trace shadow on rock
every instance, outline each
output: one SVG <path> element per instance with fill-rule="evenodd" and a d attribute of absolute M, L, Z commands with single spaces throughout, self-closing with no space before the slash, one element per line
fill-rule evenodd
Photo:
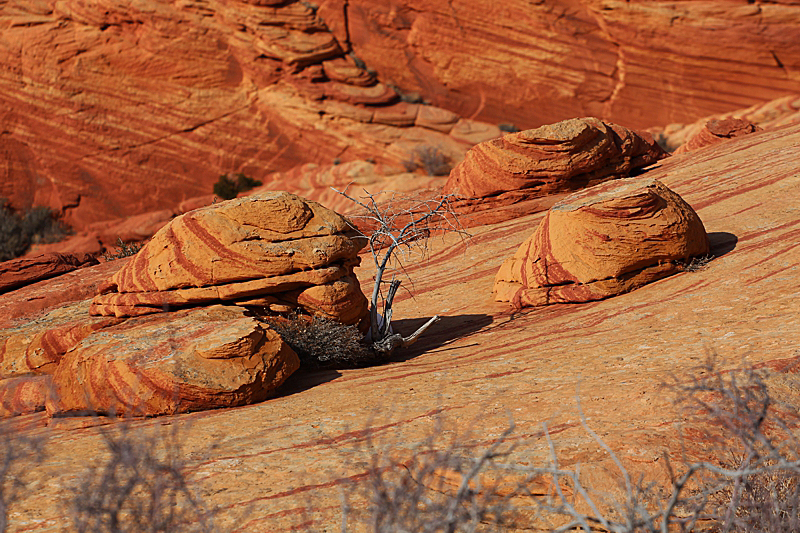
<path fill-rule="evenodd" d="M 390 361 L 403 361 L 415 358 L 425 352 L 445 346 L 459 339 L 472 334 L 491 324 L 494 320 L 490 315 L 482 314 L 468 314 L 470 315 L 442 316 L 438 322 L 430 327 L 412 346 L 398 352 Z M 406 336 L 410 335 L 426 322 L 429 318 L 418 318 L 393 321 L 393 330 Z"/>
<path fill-rule="evenodd" d="M 301 368 L 288 378 L 284 383 L 277 391 L 276 397 L 286 397 L 332 381 L 338 378 L 342 375 L 338 370 L 332 369 L 310 368 Z"/>
<path fill-rule="evenodd" d="M 708 234 L 710 246 L 710 254 L 717 258 L 726 254 L 735 249 L 739 239 L 733 234 L 726 232 L 712 232 Z"/>
<path fill-rule="evenodd" d="M 439 321 L 428 329 L 413 345 L 406 349 L 400 350 L 390 359 L 377 359 L 369 362 L 365 361 L 356 365 L 341 365 L 336 368 L 351 368 L 379 366 L 389 363 L 410 360 L 424 353 L 447 345 L 458 339 L 474 333 L 491 324 L 493 320 L 491 316 L 483 314 L 472 314 L 474 315 L 442 316 Z M 277 396 L 286 397 L 334 380 L 343 375 L 335 368 L 320 368 L 307 366 L 302 367 L 291 376 L 287 380 L 277 391 Z M 428 318 L 393 321 L 393 330 L 405 336 L 410 335 L 426 322 Z"/>

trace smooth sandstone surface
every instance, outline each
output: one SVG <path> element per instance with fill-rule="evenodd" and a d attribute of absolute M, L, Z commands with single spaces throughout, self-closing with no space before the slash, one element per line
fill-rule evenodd
<path fill-rule="evenodd" d="M 626 128 L 591 117 L 566 120 L 531 130 L 508 134 L 494 140 L 478 144 L 469 150 L 464 160 L 453 169 L 442 192 L 464 198 L 455 204 L 459 213 L 468 214 L 469 225 L 492 222 L 547 209 L 567 193 L 612 179 L 626 177 L 633 171 L 654 163 L 667 155 L 648 133 L 637 133 Z"/>
<path fill-rule="evenodd" d="M 646 175 L 664 183 L 696 210 L 708 233 L 714 258 L 703 271 L 679 273 L 614 298 L 582 304 L 561 304 L 512 313 L 507 304 L 492 302 L 491 291 L 498 268 L 530 235 L 544 216 L 540 213 L 474 229 L 468 248 L 457 238 L 433 239 L 430 260 L 409 265 L 413 298 L 401 290 L 395 304 L 396 329 L 408 334 L 436 312 L 444 317 L 401 358 L 384 366 L 340 371 L 316 371 L 292 376 L 271 400 L 256 405 L 134 422 L 135 428 L 150 431 L 177 428 L 186 457 L 198 459 L 189 479 L 208 504 L 221 508 L 220 524 L 245 524 L 248 529 L 287 532 L 313 524 L 317 529 L 339 530 L 341 489 L 368 476 L 371 451 L 391 445 L 399 456 L 410 456 L 443 418 L 447 431 L 440 442 L 443 447 L 459 432 L 476 455 L 492 444 L 513 418 L 517 428 L 511 441 L 518 444 L 515 461 L 531 465 L 550 464 L 542 424 L 546 422 L 562 467 L 578 465 L 596 490 L 619 496 L 619 475 L 608 455 L 581 426 L 578 402 L 587 422 L 628 467 L 634 479 L 666 480 L 665 453 L 678 465 L 684 449 L 690 460 L 708 458 L 710 444 L 674 406 L 675 392 L 662 384 L 695 376 L 709 353 L 715 353 L 723 369 L 751 363 L 771 372 L 768 382 L 781 401 L 797 402 L 797 333 L 800 329 L 800 249 L 796 246 L 800 231 L 800 125 L 741 137 L 664 161 Z M 48 461 L 28 466 L 26 479 L 36 490 L 21 493 L 11 510 L 11 532 L 58 532 L 68 530 L 61 503 L 65 485 L 81 472 L 90 456 L 98 464 L 108 457 L 100 428 L 85 428 L 84 420 L 52 419 L 40 412 L 12 420 L 28 433 L 48 435 Z M 368 285 L 369 261 L 358 275 Z M 58 283 L 72 273 L 39 283 Z"/>
<path fill-rule="evenodd" d="M 300 366 L 299 359 L 278 334 L 246 314 L 243 308 L 217 305 L 205 308 L 127 320 L 121 324 L 103 329 L 84 338 L 66 353 L 52 376 L 52 393 L 46 402 L 48 414 L 54 416 L 100 412 L 121 415 L 152 416 L 243 405 L 264 400 Z"/>
<path fill-rule="evenodd" d="M 572 0 L 481 2 L 470 0 L 322 0 L 319 13 L 341 43 L 350 43 L 354 53 L 385 80 L 461 115 L 494 123 L 512 122 L 522 130 L 580 115 L 595 115 L 636 129 L 671 123 L 693 121 L 698 117 L 729 111 L 798 92 L 800 83 L 797 73 L 800 66 L 800 7 L 792 1 L 767 2 L 600 0 L 577 2 Z"/>
<path fill-rule="evenodd" d="M 113 275 L 94 298 L 91 314 L 112 316 L 134 316 L 165 311 L 192 305 L 216 303 L 223 301 L 244 304 L 253 299 L 271 298 L 267 305 L 292 305 L 351 324 L 359 323 L 367 317 L 366 300 L 354 278 L 353 269 L 359 262 L 358 251 L 366 245 L 344 217 L 318 204 L 285 192 L 270 191 L 201 208 L 177 217 L 153 236 L 134 258 Z"/>
<path fill-rule="evenodd" d="M 498 301 L 510 302 L 515 308 L 544 306 L 559 303 L 577 303 L 603 299 L 636 289 L 646 284 L 681 271 L 691 258 L 705 256 L 709 251 L 708 237 L 701 221 L 693 209 L 683 199 L 657 180 L 645 176 L 609 182 L 583 190 L 562 200 L 547 212 L 534 233 L 523 243 L 514 255 L 502 264 L 496 276 L 492 295 Z"/>

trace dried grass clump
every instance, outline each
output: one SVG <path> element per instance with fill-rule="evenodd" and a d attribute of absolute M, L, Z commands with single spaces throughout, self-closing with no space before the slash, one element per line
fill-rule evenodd
<path fill-rule="evenodd" d="M 288 318 L 268 317 L 264 319 L 298 355 L 303 366 L 315 368 L 341 368 L 365 366 L 376 363 L 379 359 L 368 347 L 363 338 L 363 334 L 354 326 L 347 325 L 321 316 L 310 317 L 296 313 Z"/>

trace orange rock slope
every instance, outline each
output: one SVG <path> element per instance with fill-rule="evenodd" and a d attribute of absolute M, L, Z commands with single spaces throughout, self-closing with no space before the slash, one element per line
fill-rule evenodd
<path fill-rule="evenodd" d="M 494 443 L 513 417 L 516 455 L 502 460 L 528 466 L 550 466 L 549 447 L 542 428 L 545 423 L 562 467 L 579 466 L 587 485 L 612 498 L 620 497 L 620 477 L 608 454 L 581 425 L 581 414 L 636 479 L 663 481 L 669 477 L 665 456 L 676 466 L 688 460 L 715 458 L 698 430 L 703 427 L 675 410 L 675 393 L 662 384 L 695 376 L 709 352 L 717 353 L 722 369 L 753 363 L 769 373 L 768 382 L 779 400 L 798 405 L 797 371 L 800 310 L 797 277 L 800 267 L 800 124 L 744 136 L 661 162 L 645 176 L 661 181 L 694 208 L 708 232 L 713 259 L 703 271 L 679 273 L 613 298 L 581 304 L 561 304 L 514 312 L 491 298 L 492 287 L 500 266 L 531 234 L 545 215 L 538 213 L 474 229 L 469 247 L 456 236 L 432 239 L 429 260 L 407 262 L 410 294 L 399 291 L 394 306 L 395 328 L 407 335 L 436 312 L 443 317 L 402 358 L 378 367 L 337 371 L 323 370 L 294 374 L 271 400 L 250 406 L 132 422 L 135 430 L 171 429 L 179 435 L 191 486 L 217 514 L 220 530 L 233 523 L 248 530 L 278 532 L 340 529 L 342 489 L 369 478 L 374 451 L 391 450 L 402 460 L 412 456 L 437 428 L 443 438 L 433 444 L 444 447 L 461 434 L 465 453 L 477 455 Z M 63 502 L 66 487 L 91 463 L 101 465 L 107 457 L 105 428 L 85 428 L 85 420 L 49 419 L 41 412 L 11 420 L 19 434 L 49 436 L 46 461 L 25 463 L 25 481 L 32 490 L 21 491 L 11 510 L 10 532 L 48 533 L 70 529 Z M 77 271 L 5 294 L 2 302 L 35 302 L 46 290 L 66 292 L 64 281 L 115 265 L 111 263 Z M 55 308 L 45 315 L 37 312 L 1 322 L 0 338 L 47 320 L 68 319 L 68 309 Z M 352 521 L 364 516 L 366 503 L 351 499 Z M 358 275 L 368 285 L 372 266 L 367 260 Z M 20 387 L 19 403 L 31 397 Z M 160 320 L 163 314 L 136 319 Z"/>
<path fill-rule="evenodd" d="M 661 1 L 591 0 L 583 3 L 571 0 L 480 2 L 472 0 L 323 0 L 319 12 L 341 43 L 350 44 L 355 54 L 380 73 L 380 77 L 463 115 L 495 123 L 511 122 L 524 129 L 580 115 L 592 115 L 637 128 L 694 120 L 699 116 L 736 109 L 798 91 L 800 60 L 800 7 L 792 2 Z"/>

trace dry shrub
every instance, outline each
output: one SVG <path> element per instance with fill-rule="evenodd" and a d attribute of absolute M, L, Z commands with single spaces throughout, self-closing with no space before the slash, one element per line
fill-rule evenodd
<path fill-rule="evenodd" d="M 114 260 L 132 256 L 138 253 L 143 247 L 145 243 L 136 242 L 126 243 L 119 237 L 117 237 L 116 252 L 106 252 L 102 255 L 106 261 L 112 261 Z"/>
<path fill-rule="evenodd" d="M 179 434 L 177 428 L 168 432 L 148 431 L 134 428 L 128 420 L 112 424 L 111 428 L 103 428 L 101 433 L 108 455 L 107 459 L 89 465 L 73 487 L 74 495 L 67 503 L 74 529 L 79 533 L 145 533 L 214 532 L 213 515 L 191 489 Z"/>
<path fill-rule="evenodd" d="M 287 318 L 269 317 L 264 319 L 298 355 L 303 366 L 314 368 L 343 368 L 364 366 L 377 363 L 379 359 L 367 346 L 363 339 L 363 334 L 354 326 L 346 325 L 331 319 L 318 316 L 310 317 L 295 313 Z"/>
<path fill-rule="evenodd" d="M 0 422 L 0 486 L 0 532 L 6 531 L 9 525 L 9 510 L 18 499 L 27 489 L 27 482 L 26 477 L 32 467 L 43 461 L 46 441 L 43 436 L 27 435 L 14 426 L 14 421 L 10 420 Z"/>
<path fill-rule="evenodd" d="M 0 198 L 0 261 L 6 261 L 23 255 L 32 244 L 58 242 L 68 235 L 70 231 L 57 217 L 54 211 L 45 207 L 34 207 L 22 213 L 18 213 L 9 207 L 5 199 Z"/>
<path fill-rule="evenodd" d="M 448 175 L 452 167 L 452 162 L 449 156 L 448 156 L 438 148 L 433 146 L 424 145 L 415 148 L 409 158 L 402 163 L 408 172 L 414 172 L 421 167 L 428 176 L 441 176 Z"/>

